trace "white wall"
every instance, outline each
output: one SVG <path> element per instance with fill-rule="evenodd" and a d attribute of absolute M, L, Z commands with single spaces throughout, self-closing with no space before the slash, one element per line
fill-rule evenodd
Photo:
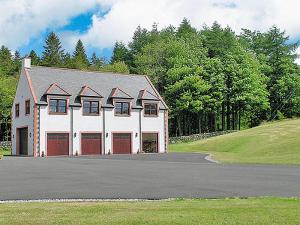
<path fill-rule="evenodd" d="M 103 109 L 100 110 L 100 116 L 82 116 L 82 108 L 73 108 L 73 136 L 71 133 L 71 108 L 68 109 L 68 115 L 49 115 L 47 107 L 43 106 L 40 110 L 40 155 L 43 150 L 46 156 L 46 136 L 47 132 L 70 132 L 70 151 L 73 149 L 72 155 L 75 155 L 76 153 L 81 154 L 81 145 L 80 141 L 82 132 L 101 132 L 103 139 L 102 154 L 113 153 L 112 148 L 112 132 L 127 132 L 132 134 L 132 153 L 136 153 L 140 150 L 139 123 L 139 109 L 132 109 L 129 117 L 114 116 L 114 109 L 105 108 L 105 133 L 103 133 Z M 164 111 L 161 110 L 158 117 L 144 117 L 142 112 L 141 124 L 142 132 L 159 132 L 159 152 L 165 152 L 164 121 Z M 73 148 L 71 142 L 73 138 Z"/>
<path fill-rule="evenodd" d="M 12 109 L 12 154 L 16 156 L 17 146 L 17 128 L 28 126 L 28 155 L 33 155 L 33 139 L 34 135 L 33 128 L 34 102 L 27 79 L 25 75 L 23 69 L 22 71 L 19 80 L 15 98 L 14 101 Z M 29 115 L 25 115 L 25 101 L 27 100 L 30 99 L 30 113 Z M 17 119 L 15 116 L 15 104 L 19 103 L 19 116 Z"/>
<path fill-rule="evenodd" d="M 103 135 L 103 114 L 101 109 L 100 114 L 99 116 L 83 116 L 82 113 L 82 108 L 74 108 L 73 111 L 73 133 L 77 133 L 75 138 L 73 134 L 73 153 L 75 156 L 76 152 L 81 155 L 81 133 L 84 132 L 96 132 L 94 133 L 101 132 Z M 102 145 L 102 149 L 104 149 L 103 147 Z"/>
<path fill-rule="evenodd" d="M 142 112 L 142 117 L 141 126 L 142 132 L 146 132 L 144 133 L 151 132 L 158 132 L 159 138 L 158 136 L 159 148 L 159 152 L 161 153 L 165 152 L 165 141 L 164 122 L 164 111 L 162 110 L 160 110 L 158 116 L 159 117 L 144 117 Z"/>
<path fill-rule="evenodd" d="M 137 153 L 139 150 L 139 110 L 135 109 L 131 109 L 131 115 L 129 116 L 124 117 L 120 116 L 115 116 L 114 113 L 114 109 L 105 109 L 105 132 L 108 133 L 108 137 L 105 138 L 105 147 L 106 155 L 109 151 L 113 154 L 112 147 L 112 132 L 126 132 L 131 133 L 132 141 L 132 153 Z M 138 134 L 136 137 L 136 133 Z"/>
<path fill-rule="evenodd" d="M 68 108 L 68 113 L 65 115 L 49 115 L 48 110 L 48 106 L 41 106 L 40 109 L 40 130 L 39 128 L 40 136 L 40 154 L 41 156 L 43 151 L 45 156 L 46 155 L 47 155 L 47 146 L 46 138 L 47 132 L 64 132 L 69 133 L 70 131 L 70 108 Z M 71 138 L 71 134 L 69 134 L 70 139 Z"/>

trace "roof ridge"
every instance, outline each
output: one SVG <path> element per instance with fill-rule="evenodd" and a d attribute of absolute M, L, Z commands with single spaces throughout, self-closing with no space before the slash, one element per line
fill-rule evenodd
<path fill-rule="evenodd" d="M 83 70 L 71 68 L 59 67 L 52 67 L 37 65 L 32 65 L 32 68 L 36 67 L 41 68 L 55 69 L 60 70 L 64 70 L 78 72 L 94 73 L 101 74 L 115 75 L 120 76 L 129 76 L 134 77 L 138 76 L 140 77 L 145 76 L 147 75 L 139 74 L 127 74 L 111 72 L 101 71 L 95 71 Z"/>

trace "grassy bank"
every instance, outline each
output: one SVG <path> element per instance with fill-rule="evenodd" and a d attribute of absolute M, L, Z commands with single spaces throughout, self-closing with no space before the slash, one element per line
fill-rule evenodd
<path fill-rule="evenodd" d="M 0 204 L 0 224 L 41 224 L 45 225 L 50 224 L 132 224 L 160 224 L 164 225 L 171 224 L 249 224 L 253 225 L 258 224 L 300 224 L 300 199 L 264 198 L 251 198 L 246 199 L 190 200 L 157 201 L 151 202 L 115 202 L 49 203 L 14 203 Z"/>
<path fill-rule="evenodd" d="M 215 159 L 223 162 L 236 163 L 261 163 L 284 164 L 300 164 L 300 119 L 295 119 L 291 120 L 288 120 L 264 124 L 264 125 L 250 129 L 199 141 L 187 143 L 175 144 L 170 145 L 170 152 L 201 152 L 214 154 L 213 155 Z"/>

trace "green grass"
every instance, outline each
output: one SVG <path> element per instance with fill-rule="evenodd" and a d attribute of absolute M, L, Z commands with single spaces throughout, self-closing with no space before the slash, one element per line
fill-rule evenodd
<path fill-rule="evenodd" d="M 291 225 L 300 224 L 300 199 L 270 198 L 252 198 L 248 199 L 221 199 L 215 200 L 211 199 L 189 200 L 156 201 L 152 202 L 96 202 L 42 203 L 14 203 L 0 204 L 0 224 L 40 224 L 44 225 L 51 224 L 107 224 L 111 225 L 118 224 L 128 224 L 132 225 L 149 224 L 165 225 L 172 224 L 208 224 L 212 225 L 231 224 L 247 224 L 251 225 L 262 224 L 289 224 Z"/>
<path fill-rule="evenodd" d="M 241 131 L 204 140 L 187 143 L 173 144 L 170 145 L 170 152 L 196 152 L 211 153 L 216 160 L 229 163 L 259 163 L 282 164 L 300 164 L 300 119 L 293 119 L 270 123 L 267 123 L 258 127 Z"/>
<path fill-rule="evenodd" d="M 6 148 L 0 148 L 0 158 L 1 160 L 2 156 L 6 156 L 11 155 L 11 150 Z"/>

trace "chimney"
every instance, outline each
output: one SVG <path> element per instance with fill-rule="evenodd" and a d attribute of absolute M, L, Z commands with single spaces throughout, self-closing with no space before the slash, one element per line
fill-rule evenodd
<path fill-rule="evenodd" d="M 22 64 L 22 68 L 25 68 L 30 69 L 31 67 L 31 58 L 29 57 L 25 57 L 24 59 L 23 57 Z"/>

